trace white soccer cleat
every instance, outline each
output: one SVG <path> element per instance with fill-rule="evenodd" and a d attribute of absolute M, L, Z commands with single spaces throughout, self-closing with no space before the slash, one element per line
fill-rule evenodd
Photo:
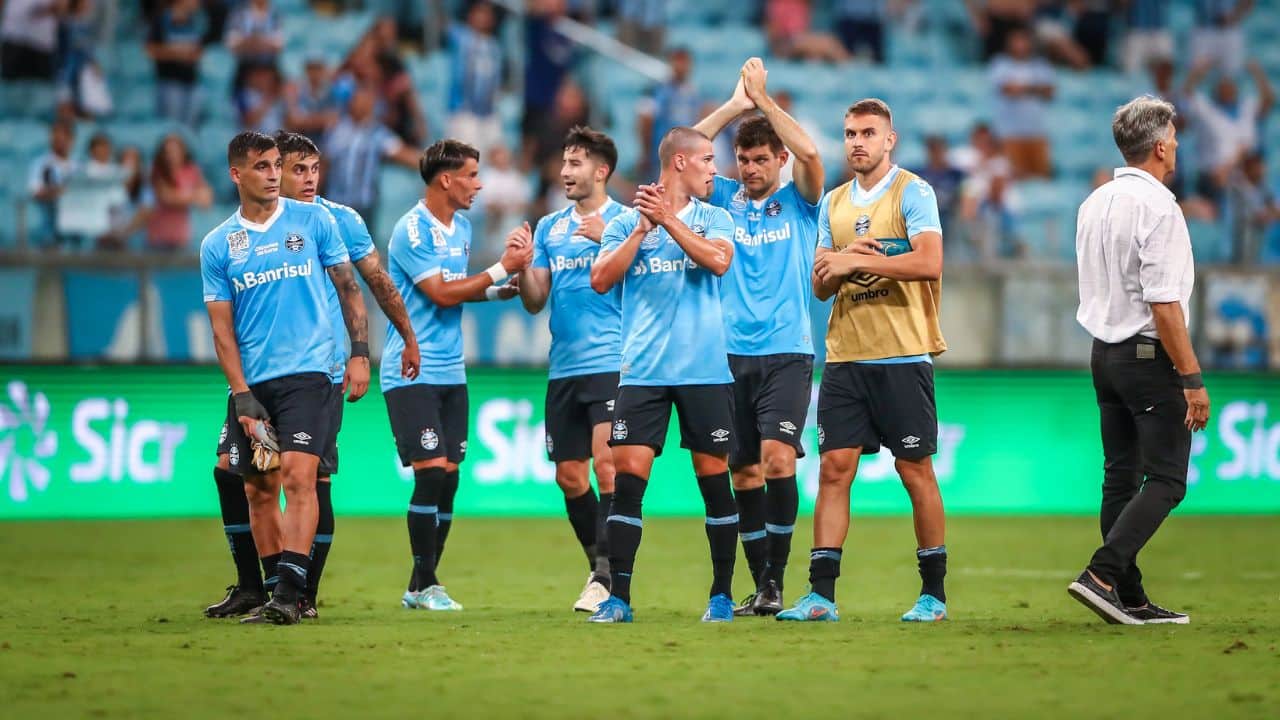
<path fill-rule="evenodd" d="M 578 599 L 573 606 L 574 611 L 591 613 L 595 613 L 600 605 L 610 597 L 610 591 L 602 584 L 594 580 L 594 576 L 590 576 Z"/>

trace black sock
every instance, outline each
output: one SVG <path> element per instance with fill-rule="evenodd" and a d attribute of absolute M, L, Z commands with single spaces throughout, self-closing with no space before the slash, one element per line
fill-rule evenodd
<path fill-rule="evenodd" d="M 835 602 L 835 580 L 840 576 L 840 565 L 842 554 L 840 548 L 815 548 L 811 551 L 810 568 L 810 583 L 813 591 L 830 601 Z"/>
<path fill-rule="evenodd" d="M 460 473 L 457 469 L 445 473 L 444 481 L 439 494 L 436 537 L 436 567 L 438 568 L 444 552 L 446 541 L 450 532 L 453 518 L 454 500 L 460 483 Z"/>
<path fill-rule="evenodd" d="M 626 473 L 617 473 L 611 511 L 606 524 L 610 554 L 611 593 L 629 604 L 631 600 L 630 587 L 635 558 L 641 541 L 643 524 L 641 508 L 647 481 L 637 476 Z"/>
<path fill-rule="evenodd" d="M 334 512 L 331 500 L 331 481 L 318 481 L 316 487 L 319 515 L 316 532 L 311 551 L 311 561 L 306 592 L 308 599 L 314 604 L 318 594 L 318 588 L 332 543 L 335 526 Z"/>
<path fill-rule="evenodd" d="M 263 578 L 259 570 L 257 549 L 251 532 L 249 507 L 243 478 L 231 472 L 214 467 L 214 475 L 225 533 L 237 573 L 237 583 L 243 590 L 264 592 Z"/>
<path fill-rule="evenodd" d="M 566 497 L 565 502 L 568 518 L 577 539 L 584 551 L 588 560 L 589 570 L 594 571 L 597 550 L 596 543 L 596 526 L 598 518 L 599 503 L 593 489 L 589 486 L 585 493 L 573 498 Z"/>
<path fill-rule="evenodd" d="M 931 595 L 942 602 L 946 602 L 944 579 L 946 574 L 947 556 L 946 545 L 935 546 L 937 547 L 918 549 L 917 554 L 919 571 L 922 581 L 922 587 L 921 594 Z"/>
<path fill-rule="evenodd" d="M 614 495 L 613 493 L 600 493 L 597 516 L 596 547 L 596 556 L 593 579 L 602 584 L 607 588 L 611 587 L 608 536 L 606 529 L 606 521 L 611 512 Z"/>
<path fill-rule="evenodd" d="M 732 591 L 732 579 L 736 556 L 736 540 L 739 529 L 739 519 L 732 492 L 729 472 L 699 477 L 698 484 L 703 498 L 706 513 L 705 528 L 708 540 L 713 571 L 713 580 L 709 595 L 714 596 L 720 594 L 729 595 Z"/>
<path fill-rule="evenodd" d="M 305 590 L 310 562 L 310 558 L 303 554 L 285 550 L 280 556 L 277 568 L 279 581 L 272 596 L 281 603 L 296 602 Z"/>
<path fill-rule="evenodd" d="M 768 538 L 765 527 L 766 521 L 766 492 L 764 487 L 745 490 L 735 490 L 734 494 L 739 518 L 739 536 L 752 578 L 753 586 L 759 590 L 768 555 Z"/>
<path fill-rule="evenodd" d="M 279 578 L 278 575 L 278 564 L 282 557 L 282 553 L 277 553 L 260 558 L 262 573 L 264 579 L 264 589 L 267 594 L 273 593 L 277 586 Z"/>
<path fill-rule="evenodd" d="M 445 470 L 439 467 L 430 467 L 414 470 L 415 484 L 408 509 L 407 522 L 413 565 L 408 590 L 417 591 L 438 584 L 435 572 L 437 561 L 437 525 L 438 503 L 441 487 L 445 479 Z"/>
<path fill-rule="evenodd" d="M 785 572 L 788 562 L 799 503 L 796 476 L 766 479 L 767 495 L 766 505 L 767 509 L 765 526 L 768 536 L 768 560 L 764 580 L 773 580 L 781 591 L 783 587 Z"/>

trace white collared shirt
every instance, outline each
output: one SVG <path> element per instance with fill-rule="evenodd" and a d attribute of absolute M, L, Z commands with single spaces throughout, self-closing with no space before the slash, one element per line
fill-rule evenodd
<path fill-rule="evenodd" d="M 1188 226 L 1172 192 L 1148 172 L 1132 167 L 1116 168 L 1113 180 L 1096 189 L 1079 208 L 1076 240 L 1080 303 L 1076 319 L 1094 338 L 1114 344 L 1139 334 L 1154 338 L 1158 337 L 1149 303 L 1179 302 L 1185 319 L 1189 322 L 1189 300 L 1194 284 L 1194 267 Z"/>

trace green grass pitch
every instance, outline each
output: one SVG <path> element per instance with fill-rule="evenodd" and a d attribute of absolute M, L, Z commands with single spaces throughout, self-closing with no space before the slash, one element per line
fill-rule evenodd
<path fill-rule="evenodd" d="M 647 522 L 634 583 L 635 625 L 591 626 L 569 609 L 587 573 L 565 520 L 458 519 L 442 566 L 443 578 L 466 611 L 451 615 L 401 610 L 398 601 L 409 568 L 403 518 L 340 518 L 317 621 L 291 628 L 245 626 L 200 617 L 233 575 L 217 519 L 135 522 L 0 523 L 0 709 L 4 718 L 116 717 L 427 718 L 845 718 L 1280 718 L 1280 570 L 1273 548 L 1280 544 L 1280 523 L 1273 517 L 1172 517 L 1143 555 L 1149 590 L 1157 601 L 1193 613 L 1193 625 L 1125 628 L 1104 625 L 1066 596 L 1065 587 L 1095 546 L 1096 521 L 1088 518 L 953 518 L 948 532 L 950 622 L 934 626 L 907 626 L 897 621 L 918 590 L 909 517 L 855 518 L 838 587 L 842 621 L 837 624 L 787 624 L 756 618 L 713 626 L 699 624 L 709 578 L 705 536 L 697 520 L 655 519 Z M 805 588 L 810 526 L 801 523 L 786 592 L 788 601 Z M 737 592 L 746 594 L 745 565 L 740 559 Z"/>

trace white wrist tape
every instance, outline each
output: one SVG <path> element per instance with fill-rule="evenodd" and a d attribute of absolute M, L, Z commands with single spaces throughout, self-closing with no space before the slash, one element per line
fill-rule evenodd
<path fill-rule="evenodd" d="M 508 272 L 500 262 L 491 266 L 485 271 L 490 277 L 494 285 L 501 284 L 508 276 Z"/>
<path fill-rule="evenodd" d="M 495 301 L 500 299 L 499 293 L 501 289 L 497 286 L 491 286 L 485 289 L 485 298 L 489 301 Z"/>

